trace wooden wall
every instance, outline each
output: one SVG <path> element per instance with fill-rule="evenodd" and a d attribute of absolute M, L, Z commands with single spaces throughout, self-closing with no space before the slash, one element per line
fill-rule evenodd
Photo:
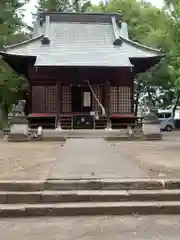
<path fill-rule="evenodd" d="M 32 86 L 32 113 L 56 113 L 56 108 L 58 104 L 56 106 L 57 92 L 57 86 L 55 85 L 50 85 L 46 86 Z M 122 86 L 110 86 L 110 105 L 111 107 L 110 112 L 115 113 L 131 113 L 132 109 L 132 98 L 131 89 L 130 87 Z M 62 104 L 62 108 L 60 108 L 62 113 L 70 113 L 72 109 L 71 108 L 71 102 L 72 104 L 71 95 L 71 89 L 70 85 L 62 86 L 62 94 L 61 98 Z M 93 90 L 101 103 L 104 105 L 103 94 L 104 96 L 104 86 L 103 86 L 96 85 L 92 86 Z M 92 103 L 92 110 L 100 112 L 101 110 L 99 106 L 94 97 L 93 96 Z"/>
<path fill-rule="evenodd" d="M 57 90 L 56 85 L 52 85 L 50 86 L 32 86 L 32 113 L 56 113 L 56 106 Z"/>

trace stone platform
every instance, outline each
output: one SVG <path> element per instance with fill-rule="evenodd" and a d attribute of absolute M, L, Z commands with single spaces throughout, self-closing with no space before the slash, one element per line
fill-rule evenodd
<path fill-rule="evenodd" d="M 89 130 L 85 129 L 71 130 L 57 130 L 59 129 L 53 130 L 48 130 L 44 129 L 43 132 L 43 136 L 44 140 L 59 140 L 73 138 L 96 138 L 109 139 L 111 140 L 112 138 L 117 139 L 129 139 L 129 136 L 127 130 L 125 129 L 114 130 L 108 131 L 104 129 L 102 130 Z"/>

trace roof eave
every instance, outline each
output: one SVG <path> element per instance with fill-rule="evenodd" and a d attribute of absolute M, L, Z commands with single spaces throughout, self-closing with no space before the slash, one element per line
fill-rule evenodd
<path fill-rule="evenodd" d="M 165 56 L 165 52 L 164 54 L 161 50 L 149 47 L 133 41 L 129 39 L 123 38 L 125 37 L 120 36 L 121 40 L 125 42 L 135 46 L 136 47 L 141 48 L 141 49 L 146 51 L 150 51 L 150 52 L 155 54 L 155 56 Z"/>
<path fill-rule="evenodd" d="M 3 47 L 4 50 L 7 51 L 11 49 L 19 48 L 20 47 L 25 45 L 30 44 L 35 41 L 37 41 L 43 38 L 44 36 L 45 35 L 40 35 L 40 36 L 33 38 L 30 39 L 22 42 L 10 45 L 4 46 Z"/>
<path fill-rule="evenodd" d="M 160 62 L 161 60 L 165 55 L 156 55 L 158 56 L 142 57 L 134 57 L 130 58 L 130 62 L 134 65 L 135 71 L 136 73 L 140 73 L 145 72 L 149 69 L 151 68 Z"/>
<path fill-rule="evenodd" d="M 6 52 L 0 52 L 0 56 L 2 56 L 2 58 L 13 70 L 19 74 L 22 74 L 26 76 L 28 75 L 28 69 L 29 67 L 33 67 L 36 61 L 36 56 L 31 56 L 19 55 L 13 54 Z"/>

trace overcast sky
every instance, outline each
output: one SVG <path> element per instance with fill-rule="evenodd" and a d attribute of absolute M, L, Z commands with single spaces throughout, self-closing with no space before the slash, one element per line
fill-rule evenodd
<path fill-rule="evenodd" d="M 27 4 L 26 9 L 27 9 L 25 15 L 25 22 L 29 25 L 33 24 L 32 23 L 32 13 L 35 13 L 36 11 L 36 6 L 35 8 L 36 4 L 37 6 L 38 0 L 30 0 L 30 2 L 31 3 Z M 162 7 L 163 3 L 163 0 L 146 0 L 152 3 L 153 4 L 158 7 Z M 92 0 L 93 3 L 97 3 L 99 1 L 97 0 Z"/>

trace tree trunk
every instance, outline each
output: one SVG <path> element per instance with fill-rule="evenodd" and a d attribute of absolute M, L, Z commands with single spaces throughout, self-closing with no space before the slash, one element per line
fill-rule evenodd
<path fill-rule="evenodd" d="M 75 12 L 80 12 L 80 5 L 79 0 L 75 0 L 74 3 Z"/>
<path fill-rule="evenodd" d="M 140 86 L 141 82 L 139 81 L 137 85 L 136 95 L 135 104 L 135 116 L 137 116 L 139 103 L 140 91 Z"/>
<path fill-rule="evenodd" d="M 153 108 L 156 107 L 156 104 L 152 97 L 151 90 L 150 92 L 150 87 L 148 86 L 147 88 L 148 98 L 150 102 L 151 103 Z"/>
<path fill-rule="evenodd" d="M 175 112 L 179 102 L 180 98 L 180 91 L 178 91 L 177 96 L 177 98 L 173 108 L 173 117 L 175 117 Z"/>
<path fill-rule="evenodd" d="M 138 113 L 139 99 L 140 93 L 138 92 L 137 91 L 135 102 L 135 115 L 136 117 Z"/>
<path fill-rule="evenodd" d="M 148 97 L 149 101 L 153 104 L 152 98 L 150 90 L 150 87 L 148 85 L 147 89 Z"/>
<path fill-rule="evenodd" d="M 1 121 L 0 125 L 2 125 L 0 127 L 4 128 L 8 126 L 8 106 L 5 102 L 1 107 L 2 114 L 1 118 L 2 116 Z"/>

